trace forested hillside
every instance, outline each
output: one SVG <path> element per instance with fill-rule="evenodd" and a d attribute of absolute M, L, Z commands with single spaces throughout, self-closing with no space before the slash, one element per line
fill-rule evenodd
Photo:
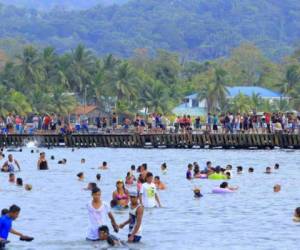
<path fill-rule="evenodd" d="M 7 38 L 19 39 L 18 45 L 27 42 L 34 43 L 40 46 L 53 45 L 60 53 L 75 47 L 81 42 L 101 55 L 111 53 L 124 57 L 130 57 L 136 48 L 146 48 L 152 53 L 158 48 L 177 52 L 186 57 L 199 60 L 216 58 L 228 55 L 231 49 L 238 46 L 241 42 L 250 41 L 257 45 L 268 57 L 277 59 L 292 52 L 299 42 L 300 32 L 300 2 L 296 0 L 279 1 L 275 0 L 180 0 L 133 0 L 124 5 L 103 7 L 99 6 L 83 11 L 71 11 L 57 10 L 44 13 L 38 11 L 0 6 L 0 35 L 2 39 Z M 0 41 L 0 47 L 9 47 L 11 40 L 7 42 Z"/>

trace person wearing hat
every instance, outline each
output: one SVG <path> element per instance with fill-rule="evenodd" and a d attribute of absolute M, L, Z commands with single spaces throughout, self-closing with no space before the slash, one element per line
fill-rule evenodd
<path fill-rule="evenodd" d="M 141 238 L 142 238 L 141 234 L 142 230 L 142 220 L 143 216 L 144 208 L 140 203 L 139 205 L 139 196 L 137 191 L 132 191 L 129 193 L 130 197 L 130 204 L 129 219 L 119 225 L 119 229 L 120 227 L 121 229 L 129 223 L 129 227 L 128 242 L 134 242 L 132 243 L 140 242 Z"/>

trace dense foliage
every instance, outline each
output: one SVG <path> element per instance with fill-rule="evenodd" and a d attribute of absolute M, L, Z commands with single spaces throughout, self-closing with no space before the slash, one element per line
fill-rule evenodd
<path fill-rule="evenodd" d="M 60 53 L 76 47 L 78 43 L 84 44 L 95 51 L 99 55 L 106 55 L 110 53 L 124 57 L 130 57 L 136 48 L 146 48 L 153 54 L 158 48 L 179 53 L 182 57 L 192 59 L 212 59 L 222 57 L 230 54 L 231 49 L 237 47 L 242 42 L 251 42 L 261 49 L 270 58 L 279 58 L 292 52 L 300 36 L 300 2 L 295 0 L 286 0 L 282 1 L 268 0 L 172 0 L 133 0 L 126 4 L 103 7 L 99 6 L 83 11 L 66 11 L 62 9 L 57 9 L 47 12 L 10 7 L 0 6 L 0 38 L 15 38 L 18 44 L 23 44 L 27 41 L 42 46 L 54 46 Z M 9 47 L 10 41 L 0 41 L 0 47 Z"/>
<path fill-rule="evenodd" d="M 227 110 L 245 112 L 253 110 L 264 111 L 286 111 L 292 108 L 300 110 L 300 52 L 296 51 L 281 64 L 274 63 L 262 55 L 261 51 L 251 44 L 244 44 L 233 50 L 228 59 L 222 59 L 201 63 L 194 61 L 183 61 L 175 54 L 161 50 L 157 51 L 155 57 L 150 57 L 146 50 L 137 50 L 134 56 L 129 59 L 120 59 L 111 55 L 100 58 L 82 45 L 77 46 L 73 51 L 59 55 L 53 48 L 49 47 L 40 50 L 32 46 L 25 47 L 21 54 L 5 64 L 0 71 L 0 115 L 6 115 L 9 110 L 22 115 L 30 112 L 45 113 L 55 112 L 66 115 L 73 109 L 76 103 L 88 101 L 89 103 L 98 105 L 104 112 L 109 112 L 113 109 L 120 113 L 129 113 L 133 114 L 145 108 L 145 112 L 153 112 L 170 113 L 171 109 L 180 103 L 185 95 L 195 92 L 199 93 L 199 99 L 206 100 L 210 111 L 223 111 Z M 281 92 L 285 95 L 292 97 L 289 103 L 283 100 L 272 104 L 262 100 L 260 96 L 247 97 L 239 94 L 231 103 L 226 98 L 226 86 L 233 85 L 264 86 Z"/>

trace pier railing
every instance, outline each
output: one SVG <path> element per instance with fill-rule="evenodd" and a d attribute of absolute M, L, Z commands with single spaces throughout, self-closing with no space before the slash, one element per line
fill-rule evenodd
<path fill-rule="evenodd" d="M 223 148 L 228 149 L 232 148 L 239 149 L 245 149 L 256 148 L 261 149 L 278 147 L 281 148 L 289 148 L 300 149 L 300 134 L 287 134 L 283 133 L 265 134 L 209 134 L 207 133 L 201 134 L 127 134 L 121 133 L 123 134 L 77 134 L 63 135 L 53 134 L 31 135 L 18 135 L 14 134 L 4 135 L 0 135 L 0 147 L 18 147 L 25 146 L 31 142 L 38 146 L 47 147 L 104 147 L 127 148 Z"/>

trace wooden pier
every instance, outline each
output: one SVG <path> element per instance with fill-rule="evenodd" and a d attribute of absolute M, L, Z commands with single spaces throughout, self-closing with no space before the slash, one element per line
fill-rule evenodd
<path fill-rule="evenodd" d="M 46 134 L 40 135 L 12 135 L 0 135 L 0 147 L 21 147 L 30 142 L 35 142 L 37 146 L 46 147 L 101 147 L 124 148 L 213 148 L 236 149 L 249 149 L 253 148 L 262 149 L 269 149 L 274 147 L 300 149 L 300 134 L 141 134 L 83 134 L 61 135 Z"/>

